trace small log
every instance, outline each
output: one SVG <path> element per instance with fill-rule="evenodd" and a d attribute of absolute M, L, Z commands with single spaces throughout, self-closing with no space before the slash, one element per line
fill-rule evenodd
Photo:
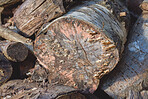
<path fill-rule="evenodd" d="M 75 3 L 72 1 L 79 1 L 77 0 L 27 0 L 19 7 L 21 8 L 18 8 L 14 15 L 14 20 L 16 24 L 16 25 L 18 28 L 19 29 L 23 32 L 24 32 L 24 36 L 28 37 L 30 36 L 39 30 L 40 30 L 40 28 L 43 24 L 44 23 L 45 23 L 52 20 L 53 19 L 58 17 L 65 13 L 66 11 L 65 7 L 63 5 L 64 1 L 67 5 L 67 3 L 71 4 Z"/>
<path fill-rule="evenodd" d="M 24 99 L 99 99 L 97 98 L 93 95 L 89 93 L 84 93 L 73 88 L 67 86 L 59 85 L 52 85 L 46 84 L 44 87 L 43 85 L 41 86 L 37 83 L 33 83 L 25 81 L 19 80 L 14 80 L 10 81 L 0 87 L 0 94 L 1 98 L 5 98 L 10 97 L 12 99 L 21 99 L 19 98 Z"/>
<path fill-rule="evenodd" d="M 12 71 L 12 67 L 10 63 L 5 57 L 1 51 L 0 52 L 0 86 L 8 80 L 9 80 L 9 79 L 11 76 L 13 69 Z"/>
<path fill-rule="evenodd" d="M 76 88 L 81 89 L 88 89 L 92 92 L 95 91 L 99 83 L 99 79 L 104 75 L 108 73 L 115 67 L 119 60 L 121 54 L 124 48 L 124 44 L 126 41 L 126 37 L 127 33 L 125 28 L 111 12 L 105 7 L 99 4 L 85 6 L 91 2 L 87 2 L 84 7 L 80 7 L 73 9 L 67 14 L 55 20 L 49 24 L 43 29 L 44 31 L 36 38 L 34 46 L 34 52 L 37 57 L 40 64 L 44 66 L 45 68 L 49 70 L 50 74 L 50 78 L 49 79 L 52 84 L 56 82 Z"/>
<path fill-rule="evenodd" d="M 0 45 L 0 47 L 2 51 L 7 59 L 15 62 L 21 62 L 25 60 L 28 55 L 28 48 L 23 44 L 19 42 L 13 42 L 7 41 L 4 41 L 0 42 L 1 47 Z"/>
<path fill-rule="evenodd" d="M 132 90 L 136 92 L 138 92 L 147 88 L 148 88 L 148 50 L 148 15 L 147 13 L 143 13 L 139 18 L 135 24 L 133 28 L 130 33 L 129 40 L 126 47 L 121 61 L 120 62 L 112 72 L 104 78 L 103 77 L 102 82 L 100 85 L 103 90 L 107 93 L 114 98 L 117 97 L 124 97 L 122 98 L 129 96 L 129 91 Z M 139 99 L 141 98 L 136 98 Z"/>
<path fill-rule="evenodd" d="M 1 37 L 6 39 L 10 41 L 20 42 L 24 44 L 31 45 L 32 45 L 32 43 L 30 39 L 28 38 L 26 38 L 12 31 L 11 30 L 0 25 L 0 35 Z"/>

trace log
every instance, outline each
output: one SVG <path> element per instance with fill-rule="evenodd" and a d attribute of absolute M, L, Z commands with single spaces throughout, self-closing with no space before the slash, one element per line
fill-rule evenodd
<path fill-rule="evenodd" d="M 99 99 L 97 98 L 93 95 L 89 93 L 84 93 L 73 88 L 67 86 L 59 85 L 52 85 L 46 84 L 46 86 L 41 86 L 37 83 L 33 83 L 21 80 L 14 80 L 10 81 L 0 87 L 0 92 L 1 98 L 8 98 L 8 97 L 12 99 L 21 99 L 19 98 L 24 99 L 93 99 L 91 98 L 95 99 Z"/>
<path fill-rule="evenodd" d="M 1 46 L 0 47 L 3 53 L 8 60 L 16 62 L 20 62 L 24 61 L 27 57 L 28 55 L 28 48 L 23 44 L 19 42 L 15 42 L 5 41 L 1 41 L 0 44 Z"/>
<path fill-rule="evenodd" d="M 118 97 L 119 98 L 123 98 L 129 96 L 129 91 L 139 92 L 147 88 L 148 88 L 148 49 L 147 51 L 148 47 L 148 25 L 147 26 L 148 19 L 148 15 L 147 13 L 143 13 L 139 18 L 131 31 L 129 36 L 129 40 L 126 47 L 121 61 L 120 62 L 112 72 L 104 78 L 103 78 L 101 83 L 100 85 L 103 90 L 107 93 L 114 98 Z M 138 99 L 140 99 L 139 97 Z"/>
<path fill-rule="evenodd" d="M 126 37 L 127 33 L 125 28 L 111 12 L 105 7 L 99 4 L 95 4 L 86 6 L 88 4 L 92 2 L 88 2 L 83 6 L 73 9 L 66 15 L 56 19 L 45 27 L 40 35 L 36 39 L 34 45 L 34 52 L 37 57 L 40 64 L 44 66 L 45 68 L 49 70 L 50 74 L 50 78 L 49 79 L 51 83 L 57 82 L 61 84 L 71 86 L 75 88 L 82 89 L 88 89 L 92 92 L 95 91 L 99 83 L 99 79 L 104 75 L 108 73 L 115 67 L 119 60 L 122 52 L 124 48 L 124 44 L 126 41 Z M 129 12 L 124 12 L 127 13 Z"/>
<path fill-rule="evenodd" d="M 0 86 L 8 80 L 9 80 L 9 79 L 11 76 L 13 69 L 12 71 L 12 67 L 10 63 L 5 57 L 1 51 L 0 52 Z"/>
<path fill-rule="evenodd" d="M 24 37 L 20 35 L 15 32 L 14 32 L 11 30 L 0 25 L 0 36 L 5 39 L 11 41 L 20 42 L 24 44 L 31 45 L 32 45 L 32 43 L 31 39 L 27 38 Z"/>
<path fill-rule="evenodd" d="M 58 17 L 65 13 L 67 9 L 68 9 L 66 4 L 68 4 L 66 3 L 72 4 L 77 1 L 78 3 L 78 0 L 26 0 L 17 10 L 14 15 L 14 22 L 15 22 L 17 27 L 22 31 L 24 36 L 28 37 L 32 35 L 38 31 L 39 31 L 42 25 L 47 22 L 52 20 L 53 19 Z M 63 4 L 63 2 L 65 4 L 65 8 Z"/>

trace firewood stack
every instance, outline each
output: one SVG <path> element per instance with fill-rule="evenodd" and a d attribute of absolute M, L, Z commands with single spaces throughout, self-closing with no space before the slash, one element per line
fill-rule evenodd
<path fill-rule="evenodd" d="M 136 13 L 131 6 L 130 0 L 122 1 L 124 0 L 0 0 L 0 13 L 1 17 L 0 28 L 0 98 L 5 99 L 9 98 L 14 99 L 68 99 L 101 99 L 106 97 L 107 99 L 111 98 L 137 98 L 142 97 L 146 99 L 148 84 L 147 76 L 148 62 L 147 60 L 148 56 L 148 47 L 147 36 L 148 30 L 147 26 L 148 14 L 147 16 L 148 8 L 148 2 L 145 0 L 140 4 L 141 10 L 135 3 L 135 9 L 139 9 L 135 18 L 133 12 Z M 132 29 L 131 28 L 136 19 L 137 20 Z M 138 17 L 142 10 L 143 11 L 142 15 Z M 130 19 L 131 14 L 135 19 Z"/>

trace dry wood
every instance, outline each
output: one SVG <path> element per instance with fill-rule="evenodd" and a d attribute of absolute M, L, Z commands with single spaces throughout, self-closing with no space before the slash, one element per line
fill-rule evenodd
<path fill-rule="evenodd" d="M 99 86 L 102 86 L 102 89 L 107 93 L 114 98 L 117 97 L 125 97 L 129 95 L 129 91 L 131 90 L 136 92 L 136 93 L 147 88 L 148 88 L 148 50 L 148 14 L 144 13 L 146 14 L 141 15 L 135 24 L 135 25 L 130 33 L 129 40 L 127 45 L 125 49 L 124 55 L 122 59 L 115 69 L 109 75 L 103 79 L 102 80 L 102 84 Z M 138 97 L 137 99 L 139 99 Z"/>
<path fill-rule="evenodd" d="M 11 30 L 0 25 L 0 36 L 8 40 L 13 41 L 20 42 L 28 45 L 32 45 L 32 43 L 30 39 L 28 38 L 26 38 L 12 31 Z"/>
<path fill-rule="evenodd" d="M 126 39 L 127 34 L 125 28 L 111 12 L 105 7 L 101 5 L 97 4 L 85 6 L 91 2 L 87 2 L 84 7 L 79 7 L 74 9 L 64 16 L 58 18 L 46 26 L 48 27 L 42 30 L 46 30 L 42 34 L 38 36 L 36 40 L 35 39 L 34 51 L 41 65 L 48 69 L 50 73 L 50 77 L 49 79 L 51 83 L 57 82 L 61 84 L 68 85 L 80 89 L 86 89 L 88 88 L 91 92 L 95 91 L 99 83 L 99 79 L 104 75 L 108 73 L 115 67 L 119 60 L 121 54 L 123 50 Z"/>
<path fill-rule="evenodd" d="M 86 95 L 84 92 L 84 94 L 79 91 L 77 91 L 77 90 L 67 86 L 59 85 L 51 85 L 47 84 L 44 86 L 45 85 L 40 85 L 36 83 L 26 82 L 28 81 L 16 80 L 12 80 L 5 84 L 0 87 L 0 94 L 1 98 L 5 98 L 10 97 L 12 99 L 21 99 L 19 98 L 24 99 L 90 99 L 94 98 L 92 99 L 98 99 L 95 96 L 88 93 Z"/>
<path fill-rule="evenodd" d="M 0 8 L 1 6 L 4 7 L 9 6 L 18 2 L 22 0 L 0 0 Z"/>
<path fill-rule="evenodd" d="M 12 67 L 10 63 L 5 57 L 1 51 L 0 52 L 0 86 L 4 83 L 11 77 L 12 71 Z"/>
<path fill-rule="evenodd" d="M 7 41 L 4 41 L 0 42 L 1 47 L 0 45 L 0 47 L 6 58 L 12 61 L 16 62 L 20 62 L 25 60 L 28 55 L 28 48 L 23 44 L 19 42 L 13 42 Z"/>
<path fill-rule="evenodd" d="M 67 3 L 73 3 L 73 1 L 73 0 L 65 0 L 67 1 L 63 0 L 26 0 L 15 13 L 14 16 L 14 20 L 16 24 L 17 27 L 23 32 L 24 32 L 24 35 L 28 37 L 30 36 L 39 30 L 43 24 L 44 23 L 45 23 L 55 18 L 60 16 L 66 12 L 65 10 L 66 10 L 63 5 L 63 1 Z M 75 0 L 74 1 L 78 1 L 79 0 Z"/>

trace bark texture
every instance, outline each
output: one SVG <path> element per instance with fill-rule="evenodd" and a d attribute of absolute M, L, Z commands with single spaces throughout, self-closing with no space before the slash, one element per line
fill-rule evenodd
<path fill-rule="evenodd" d="M 148 15 L 147 13 L 143 13 L 139 18 L 135 24 L 131 32 L 130 33 L 129 40 L 125 49 L 124 55 L 123 55 L 122 59 L 115 69 L 106 77 L 104 78 L 102 84 L 99 86 L 102 86 L 102 89 L 106 91 L 106 93 L 107 93 L 114 98 L 118 97 L 125 97 L 129 95 L 130 95 L 131 92 L 128 92 L 131 90 L 135 92 L 137 92 L 136 93 L 148 88 L 148 50 L 147 51 L 148 47 Z M 138 99 L 140 99 L 139 97 Z"/>
<path fill-rule="evenodd" d="M 12 71 L 12 67 L 10 63 L 5 57 L 1 51 L 0 52 L 0 86 L 4 83 L 11 77 Z"/>
<path fill-rule="evenodd" d="M 77 90 L 67 86 L 57 85 L 50 85 L 48 84 L 44 85 L 40 85 L 36 83 L 27 82 L 20 80 L 12 80 L 5 84 L 0 87 L 0 94 L 1 98 L 6 98 L 8 97 L 12 99 L 20 99 L 18 98 L 25 99 L 90 99 L 94 98 L 92 99 L 98 99 L 94 96 L 89 94 L 86 95 Z"/>
<path fill-rule="evenodd" d="M 74 2 L 78 2 L 78 0 L 26 0 L 15 13 L 14 16 L 14 20 L 16 24 L 17 27 L 23 32 L 24 32 L 24 36 L 30 37 L 28 36 L 30 36 L 39 30 L 40 30 L 41 26 L 45 23 L 52 20 L 52 19 L 56 18 L 60 16 L 66 12 L 66 8 L 68 8 L 65 6 L 69 6 L 66 4 L 69 3 L 69 5 L 73 4 Z M 64 2 L 64 6 L 63 4 Z"/>
<path fill-rule="evenodd" d="M 4 41 L 0 42 L 1 47 L 0 45 L 0 47 L 6 58 L 10 60 L 15 62 L 19 62 L 23 61 L 27 58 L 28 54 L 28 48 L 23 44 L 19 42 L 13 42 L 7 41 Z"/>
<path fill-rule="evenodd" d="M 58 82 L 58 83 L 71 86 L 75 88 L 82 89 L 87 89 L 91 92 L 95 91 L 99 83 L 99 79 L 104 75 L 108 73 L 115 67 L 119 60 L 121 54 L 124 48 L 124 44 L 126 40 L 126 35 L 127 35 L 125 27 L 121 24 L 115 16 L 105 7 L 99 4 L 92 4 L 89 2 L 83 6 L 74 9 L 64 16 L 58 18 L 49 24 L 43 29 L 43 33 L 37 37 L 36 41 L 35 39 L 34 51 L 41 65 L 48 69 L 50 73 L 50 83 Z"/>

